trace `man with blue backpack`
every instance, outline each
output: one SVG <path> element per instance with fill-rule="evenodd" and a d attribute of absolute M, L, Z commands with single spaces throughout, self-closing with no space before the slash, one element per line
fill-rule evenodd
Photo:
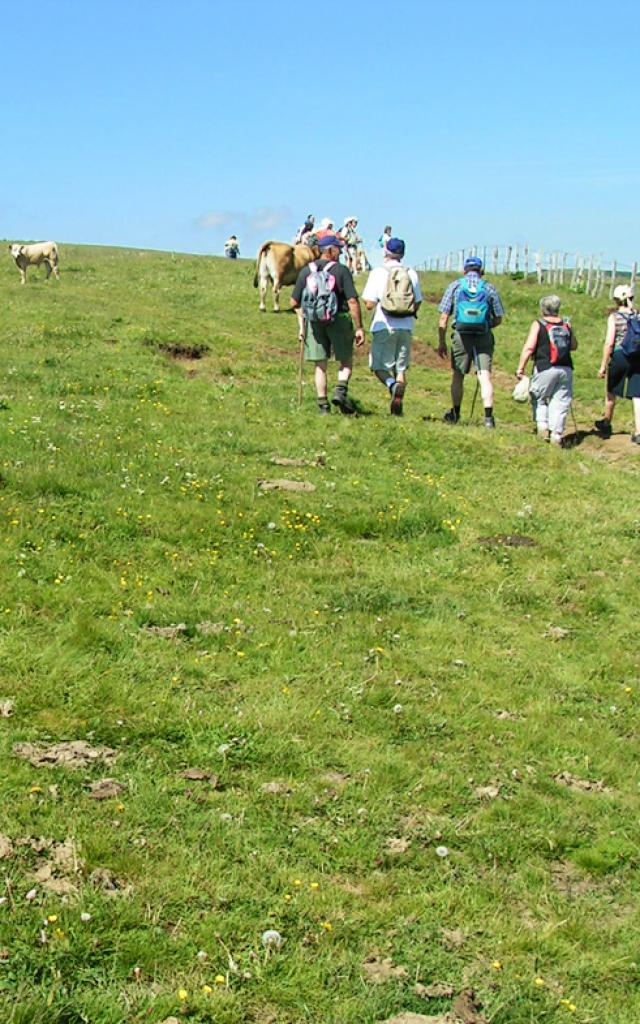
<path fill-rule="evenodd" d="M 292 292 L 291 304 L 298 314 L 300 344 L 304 346 L 305 360 L 315 363 L 315 383 L 319 413 L 324 415 L 330 412 L 327 377 L 328 361 L 332 353 L 339 364 L 338 379 L 331 402 L 344 414 L 353 414 L 356 410 L 348 395 L 348 387 L 352 371 L 354 339 L 358 348 L 364 344 L 364 334 L 360 304 L 351 271 L 338 261 L 343 242 L 331 233 L 321 238 L 318 243 L 322 253 L 321 258 L 308 264 L 300 271 Z"/>
<path fill-rule="evenodd" d="M 495 428 L 495 419 L 493 413 L 493 388 L 491 373 L 494 344 L 493 329 L 502 322 L 504 310 L 498 291 L 491 283 L 484 281 L 482 259 L 471 255 L 464 262 L 464 276 L 449 284 L 440 303 L 439 336 L 438 354 L 442 359 L 447 356 L 446 333 L 449 320 L 453 315 L 453 329 L 451 343 L 451 357 L 452 375 L 451 390 L 452 408 L 444 414 L 444 421 L 454 425 L 459 422 L 464 386 L 464 377 L 474 365 L 476 371 L 484 408 L 484 427 Z"/>

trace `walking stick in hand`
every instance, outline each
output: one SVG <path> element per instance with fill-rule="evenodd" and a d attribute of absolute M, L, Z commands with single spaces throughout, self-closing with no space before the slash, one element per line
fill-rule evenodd
<path fill-rule="evenodd" d="M 301 407 L 303 398 L 303 382 L 304 360 L 304 349 L 306 329 L 306 323 L 304 318 L 301 314 L 298 319 L 299 325 L 299 360 L 298 383 L 298 406 Z"/>

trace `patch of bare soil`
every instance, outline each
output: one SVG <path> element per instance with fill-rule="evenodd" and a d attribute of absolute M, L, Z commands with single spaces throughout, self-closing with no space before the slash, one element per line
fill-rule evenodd
<path fill-rule="evenodd" d="M 295 481 L 284 479 L 275 479 L 273 480 L 259 480 L 257 484 L 258 488 L 263 491 L 280 490 L 295 492 L 313 492 L 316 488 L 312 483 L 305 481 Z"/>
<path fill-rule="evenodd" d="M 481 546 L 490 547 L 531 547 L 536 546 L 537 542 L 529 536 L 517 534 L 498 534 L 491 536 L 478 537 L 478 542 Z"/>
<path fill-rule="evenodd" d="M 107 747 L 93 747 L 85 741 L 73 741 L 60 743 L 49 747 L 30 743 L 18 743 L 13 745 L 13 751 L 16 756 L 26 759 L 35 767 L 49 767 L 62 766 L 72 768 L 83 768 L 94 763 L 100 762 L 111 765 L 117 756 L 117 751 Z"/>
<path fill-rule="evenodd" d="M 319 455 L 313 459 L 301 458 L 294 458 L 278 456 L 272 456 L 271 462 L 277 465 L 299 467 L 309 466 L 318 467 L 326 465 L 326 457 L 323 455 Z"/>
<path fill-rule="evenodd" d="M 567 771 L 564 771 L 554 776 L 555 781 L 575 791 L 594 793 L 609 793 L 610 791 L 604 784 L 603 780 L 594 780 L 577 778 Z"/>
<path fill-rule="evenodd" d="M 570 899 L 584 895 L 597 889 L 596 883 L 589 877 L 584 874 L 571 862 L 561 861 L 551 865 L 550 871 L 552 884 L 557 891 Z"/>
<path fill-rule="evenodd" d="M 121 794 L 126 788 L 123 784 L 112 778 L 103 778 L 90 785 L 90 790 L 89 795 L 91 799 L 100 800 L 111 799 Z"/>
<path fill-rule="evenodd" d="M 164 342 L 149 338 L 143 339 L 143 344 L 156 349 L 176 359 L 191 360 L 197 360 L 202 358 L 202 356 L 209 352 L 209 346 L 204 343 L 172 342 Z"/>
<path fill-rule="evenodd" d="M 391 980 L 405 978 L 409 975 L 406 967 L 394 964 L 391 958 L 380 959 L 377 955 L 371 955 L 364 961 L 362 965 L 365 976 L 367 980 L 375 984 L 381 984 Z"/>

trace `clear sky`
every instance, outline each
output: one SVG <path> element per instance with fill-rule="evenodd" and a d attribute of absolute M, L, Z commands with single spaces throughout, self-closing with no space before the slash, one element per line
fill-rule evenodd
<path fill-rule="evenodd" d="M 529 242 L 531 246 L 599 253 L 629 263 L 637 257 L 640 140 L 636 131 L 635 5 L 623 0 L 610 9 L 592 0 L 446 4 L 405 0 L 343 0 L 334 3 L 195 0 L 58 0 L 51 4 L 5 3 L 3 9 L 2 159 L 0 163 L 0 236 L 216 253 L 231 231 L 238 235 L 243 255 L 251 255 L 267 237 L 288 240 L 308 212 L 341 220 L 356 214 L 364 238 L 372 244 L 387 222 L 408 242 L 407 258 L 415 262 L 457 247 Z"/>

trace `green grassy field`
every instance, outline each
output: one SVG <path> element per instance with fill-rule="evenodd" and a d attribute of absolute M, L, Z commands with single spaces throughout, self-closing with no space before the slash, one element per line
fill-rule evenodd
<path fill-rule="evenodd" d="M 640 535 L 638 453 L 622 433 L 605 442 L 585 433 L 601 410 L 602 383 L 597 378 L 607 301 L 563 293 L 579 339 L 575 407 L 580 445 L 553 451 L 533 438 L 527 409 L 512 403 L 513 370 L 541 291 L 533 282 L 498 281 L 509 315 L 498 333 L 496 431 L 438 422 L 448 403 L 449 374 L 432 353 L 444 275 L 428 274 L 404 418 L 390 418 L 385 393 L 359 357 L 351 390 L 368 416 L 318 418 L 308 372 L 302 408 L 297 405 L 296 323 L 291 313 L 259 315 L 252 265 L 200 257 L 62 245 L 60 283 L 34 273 L 24 288 L 8 255 L 0 267 L 1 600 L 0 605 L 0 996 L 3 1020 L 17 1024 L 112 1024 L 182 1020 L 228 1024 L 372 1024 L 412 1012 L 437 1022 L 516 1024 L 569 1021 L 634 1024 L 639 1020 L 638 675 L 635 566 Z M 43 748 L 81 740 L 78 765 L 41 763 Z M 257 482 L 279 478 L 309 482 L 310 491 L 262 491 Z M 522 547 L 496 543 L 496 535 L 525 536 Z M 615 425 L 628 431 L 632 414 L 625 402 Z M 475 991 L 476 1011 L 456 1000 L 469 987 Z M 200 360 L 171 356 L 203 345 Z M 301 465 L 276 465 L 274 456 L 306 461 Z M 283 940 L 263 945 L 268 929 Z"/>

